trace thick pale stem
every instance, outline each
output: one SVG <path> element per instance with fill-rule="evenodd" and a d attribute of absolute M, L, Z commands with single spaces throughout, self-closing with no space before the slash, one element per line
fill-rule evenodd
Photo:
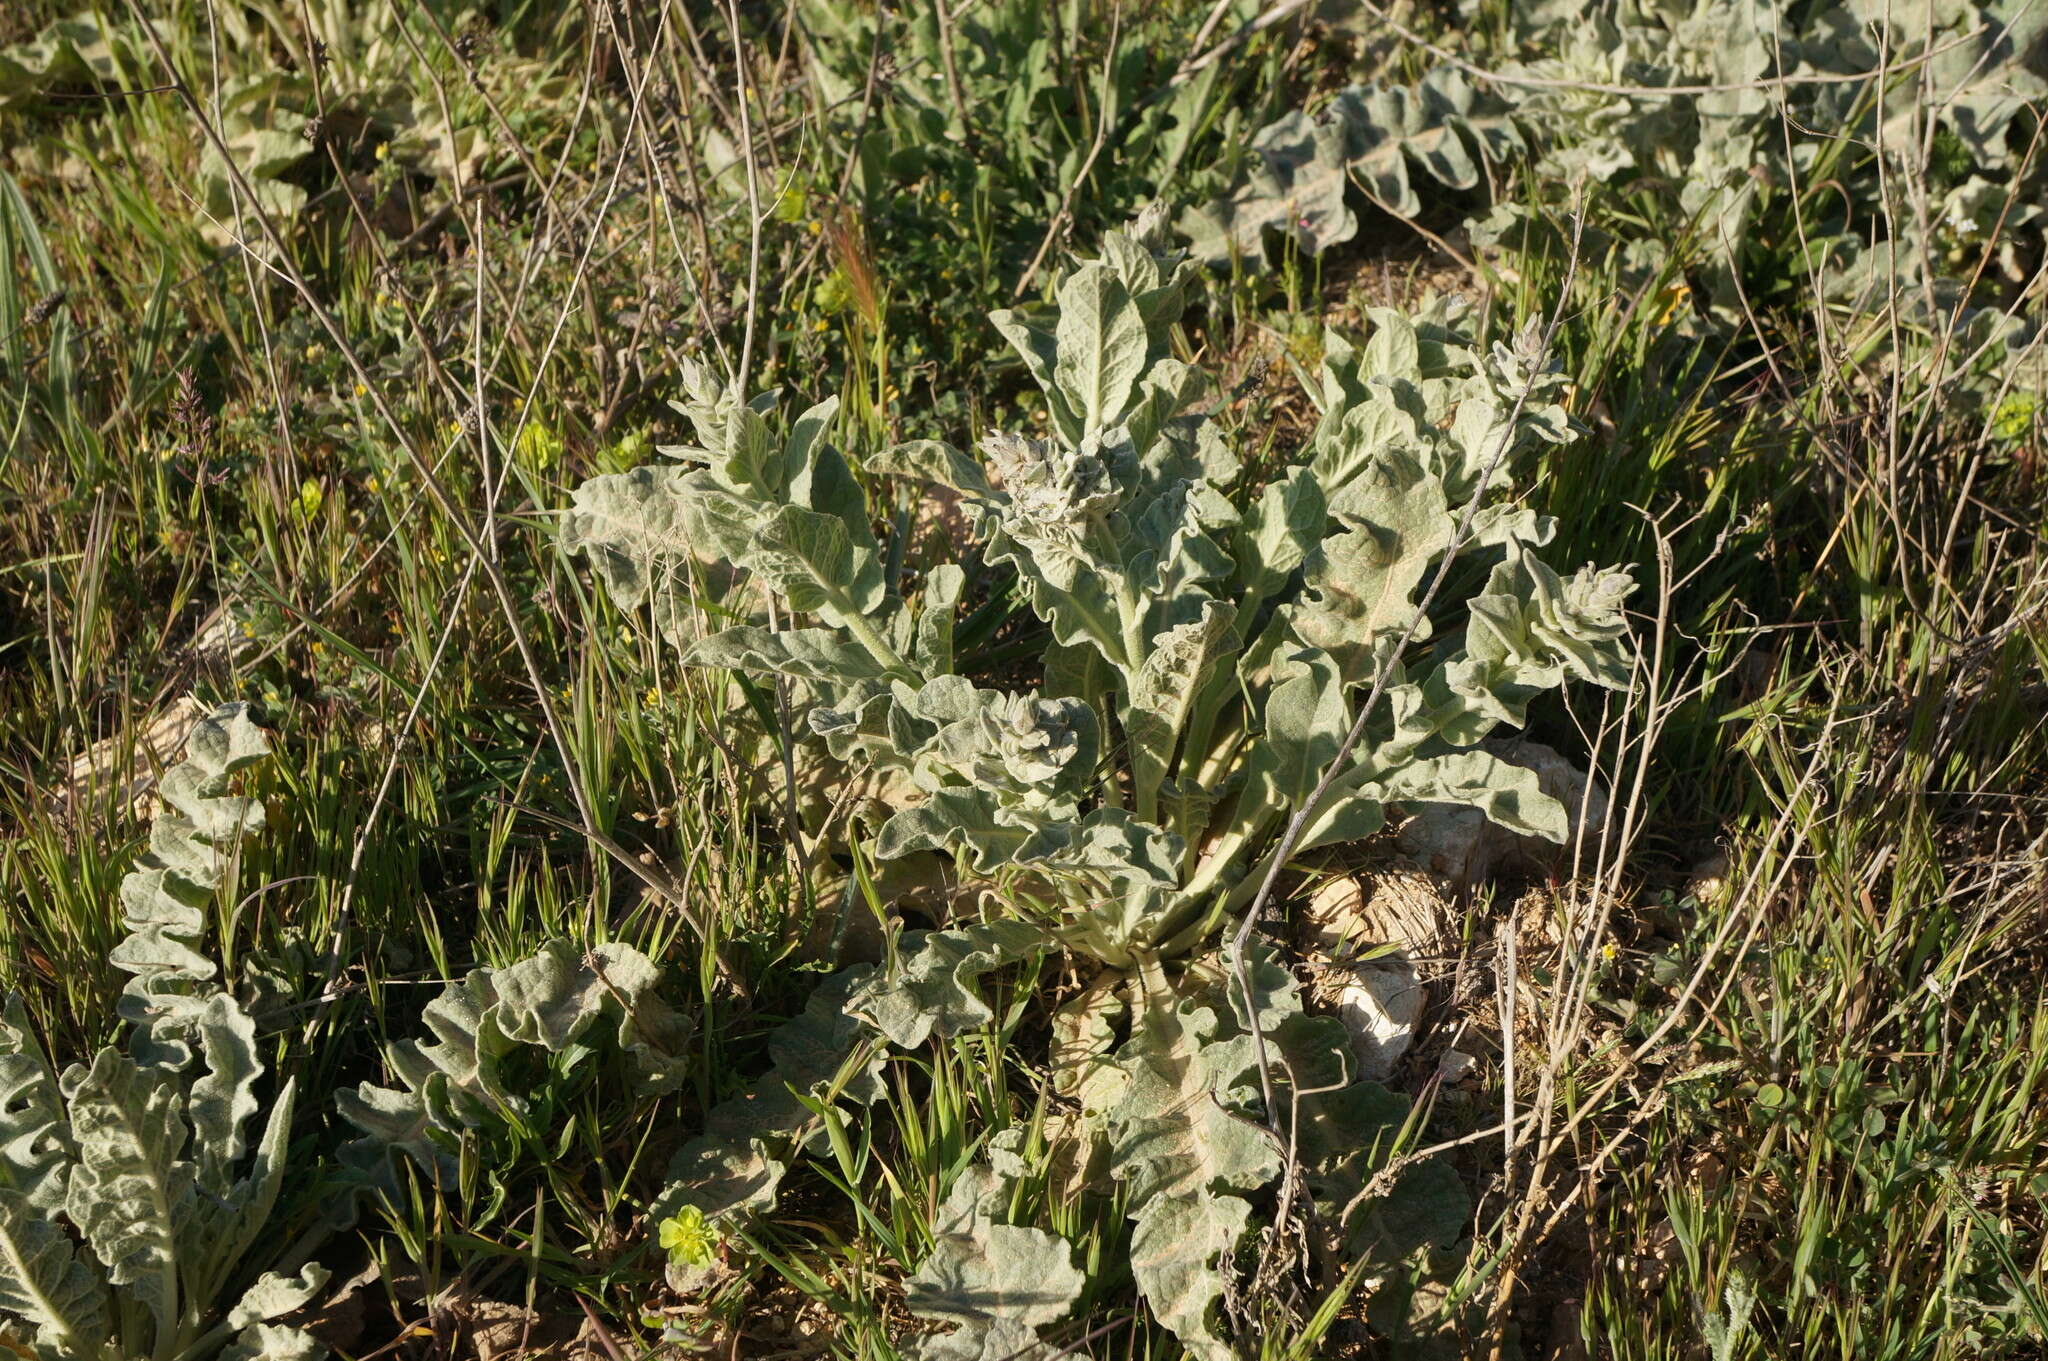
<path fill-rule="evenodd" d="M 862 614 L 850 609 L 842 611 L 843 619 L 848 629 L 869 653 L 888 670 L 907 680 L 917 680 L 917 673 L 874 628 Z"/>

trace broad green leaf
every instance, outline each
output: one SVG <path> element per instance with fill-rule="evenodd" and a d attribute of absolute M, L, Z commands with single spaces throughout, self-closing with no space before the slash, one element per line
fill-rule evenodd
<path fill-rule="evenodd" d="M 898 811 L 880 828 L 874 853 L 881 859 L 893 859 L 923 850 L 965 854 L 977 874 L 989 874 L 1014 861 L 1016 855 L 1037 829 L 1035 821 L 1020 813 L 1001 820 L 1001 807 L 990 792 L 976 789 L 942 789 L 934 792 L 924 804 Z"/>

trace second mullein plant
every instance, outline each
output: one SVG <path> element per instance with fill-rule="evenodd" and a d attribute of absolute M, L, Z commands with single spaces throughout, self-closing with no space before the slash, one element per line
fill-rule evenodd
<path fill-rule="evenodd" d="M 745 399 L 697 369 L 680 404 L 699 440 L 669 463 L 587 481 L 564 524 L 565 547 L 586 553 L 621 606 L 649 611 L 688 664 L 767 677 L 783 687 L 798 735 L 850 771 L 886 770 L 898 794 L 857 848 L 880 860 L 937 855 L 980 894 L 982 918 L 898 937 L 888 965 L 844 970 L 773 1041 L 774 1072 L 720 1109 L 676 1159 L 656 1218 L 685 1277 L 770 1209 L 789 1165 L 822 1146 L 832 1105 L 877 1100 L 885 1056 L 990 1023 L 984 976 L 1024 961 L 1063 959 L 1092 981 L 1053 1016 L 1051 1065 L 1069 1164 L 1106 1168 L 1131 1219 L 1128 1268 L 1153 1316 L 1198 1358 L 1231 1355 L 1231 1272 L 1260 1232 L 1290 1145 L 1330 1260 L 1392 1259 L 1462 1227 L 1455 1177 L 1425 1162 L 1366 1195 L 1407 1102 L 1351 1074 L 1343 1025 L 1308 1011 L 1277 949 L 1256 937 L 1240 962 L 1230 942 L 1278 854 L 1283 827 L 1326 773 L 1370 692 L 1381 697 L 1289 856 L 1372 835 L 1392 805 L 1466 804 L 1513 831 L 1564 840 L 1572 818 L 1526 771 L 1480 748 L 1499 724 L 1521 725 L 1531 698 L 1570 679 L 1624 687 L 1633 656 L 1621 608 L 1633 582 L 1611 569 L 1559 574 L 1540 556 L 1554 524 L 1513 501 L 1504 472 L 1526 446 L 1566 439 L 1569 425 L 1533 334 L 1482 350 L 1454 306 L 1375 314 L 1363 347 L 1327 336 L 1313 438 L 1256 482 L 1214 415 L 1214 383 L 1172 352 L 1194 265 L 1164 249 L 1156 221 L 1116 234 L 1057 279 L 1045 314 L 994 314 L 1045 395 L 1046 434 L 990 433 L 977 457 L 934 440 L 898 445 L 855 469 L 828 440 L 835 400 L 785 418 L 775 393 Z M 961 1326 L 908 1344 L 922 1358 L 1030 1355 L 1079 1304 L 1087 1283 L 1068 1242 L 1046 1229 L 1014 1131 L 996 1135 L 934 1208 L 933 1244 L 908 1281 L 912 1313 Z M 1030 689 L 961 671 L 954 630 L 970 577 L 959 563 L 925 564 L 913 591 L 901 547 L 878 538 L 867 488 L 909 478 L 967 506 L 988 580 L 1014 579 L 1052 637 Z M 1426 584 L 1450 552 L 1493 562 L 1482 588 L 1417 615 Z"/>

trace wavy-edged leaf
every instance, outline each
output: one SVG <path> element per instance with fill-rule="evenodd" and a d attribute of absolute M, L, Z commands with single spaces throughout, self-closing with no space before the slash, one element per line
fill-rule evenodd
<path fill-rule="evenodd" d="M 1134 1280 L 1158 1322 L 1172 1332 L 1189 1355 L 1203 1361 L 1236 1361 L 1237 1351 L 1219 1332 L 1213 1314 L 1224 1293 L 1230 1260 L 1250 1223 L 1251 1205 L 1235 1195 L 1161 1197 L 1149 1202 L 1136 1214 L 1130 1250 L 1130 1267 Z"/>
<path fill-rule="evenodd" d="M 792 610 L 818 613 L 834 624 L 847 627 L 848 617 L 864 619 L 882 608 L 885 592 L 880 561 L 872 548 L 855 545 L 842 519 L 795 505 L 784 505 L 761 525 L 743 561 L 786 598 Z"/>
<path fill-rule="evenodd" d="M 989 320 L 1017 352 L 1046 396 L 1055 431 L 1070 443 L 1078 443 L 1086 432 L 1082 418 L 1068 398 L 1056 374 L 1059 357 L 1059 344 L 1054 334 L 1020 311 L 1009 309 L 999 309 L 989 314 Z"/>
<path fill-rule="evenodd" d="M 64 1200 L 72 1155 L 68 1125 L 59 1096 L 59 1083 L 31 1028 L 20 996 L 9 994 L 0 1013 L 0 1189 L 22 1196 L 28 1205 L 44 1213 L 54 1213 Z"/>
<path fill-rule="evenodd" d="M 688 1204 L 708 1219 L 741 1218 L 772 1211 L 790 1159 L 822 1135 L 822 1121 L 804 1100 L 849 1100 L 864 1106 L 880 1098 L 880 1048 L 862 1021 L 846 1012 L 847 999 L 873 972 L 865 964 L 834 975 L 812 993 L 803 1012 L 778 1028 L 769 1040 L 772 1071 L 739 1095 L 718 1104 L 705 1119 L 705 1133 L 679 1150 L 667 1169 L 668 1184 L 649 1217 L 655 1223 Z"/>
<path fill-rule="evenodd" d="M 310 1302 L 328 1282 L 331 1273 L 317 1264 L 308 1264 L 291 1276 L 271 1271 L 262 1273 L 228 1314 L 228 1328 L 239 1331 L 257 1323 L 268 1322 L 300 1309 Z"/>
<path fill-rule="evenodd" d="M 75 1251 L 73 1242 L 48 1209 L 33 1203 L 17 1189 L 0 1189 L 0 1310 L 25 1320 L 37 1330 L 38 1342 L 46 1354 L 60 1358 L 95 1358 L 109 1330 L 109 1301 L 100 1273 Z"/>
<path fill-rule="evenodd" d="M 989 1166 L 972 1165 L 959 1175 L 934 1218 L 932 1251 L 906 1283 L 906 1308 L 920 1317 L 977 1326 L 1001 1318 L 1029 1327 L 1056 1322 L 1072 1311 L 1086 1280 L 1073 1263 L 1073 1246 L 1065 1240 L 1039 1229 L 1002 1223 L 997 1216 L 1008 1197 L 1004 1181 Z"/>
<path fill-rule="evenodd" d="M 1129 681 L 1122 717 L 1129 755 L 1132 783 L 1140 809 L 1155 808 L 1160 784 L 1166 776 L 1181 730 L 1210 676 L 1236 638 L 1233 628 L 1238 613 L 1232 604 L 1213 600 L 1204 602 L 1200 617 L 1162 632 L 1151 640 L 1151 650 Z"/>
<path fill-rule="evenodd" d="M 956 564 L 942 564 L 928 573 L 916 625 L 912 659 L 927 677 L 948 674 L 955 669 L 954 629 L 956 613 L 965 589 L 965 573 Z"/>
<path fill-rule="evenodd" d="M 1056 1349 L 1040 1340 L 1034 1329 L 1012 1319 L 1000 1317 L 966 1324 L 951 1333 L 927 1335 L 906 1340 L 896 1348 L 905 1361 L 1054 1361 L 1059 1354 Z"/>
<path fill-rule="evenodd" d="M 994 1014 L 975 990 L 980 979 L 993 970 L 1037 958 L 1053 948 L 1053 938 L 1041 928 L 1028 922 L 996 921 L 950 930 L 906 933 L 901 942 L 897 967 L 869 978 L 847 1001 L 847 1011 L 868 1022 L 895 1046 L 910 1050 L 921 1046 L 932 1036 L 949 1037 L 988 1023 Z"/>
<path fill-rule="evenodd" d="M 686 467 L 652 465 L 586 480 L 575 489 L 558 533 L 565 554 L 584 553 L 619 609 L 632 612 L 654 599 L 660 621 L 668 628 L 678 600 L 688 598 L 690 577 L 698 561 L 737 560 L 750 542 L 760 511 L 745 501 L 702 485 L 702 474 Z"/>
<path fill-rule="evenodd" d="M 366 1081 L 353 1092 L 336 1093 L 339 1113 L 366 1136 L 344 1150 L 344 1158 L 380 1184 L 389 1184 L 388 1155 L 401 1151 L 435 1175 L 452 1176 L 455 1166 L 442 1145 L 458 1131 L 523 1109 L 523 1100 L 500 1080 L 500 1062 L 516 1045 L 531 1045 L 559 1053 L 579 1045 L 600 1020 L 611 1023 L 613 1041 L 630 1057 L 648 1092 L 669 1091 L 683 1080 L 690 1022 L 656 996 L 657 966 L 633 948 L 613 942 L 581 951 L 569 941 L 553 940 L 527 958 L 501 969 L 478 968 L 425 1006 L 422 1017 L 435 1042 L 401 1041 L 386 1056 L 404 1088 L 383 1088 Z"/>
<path fill-rule="evenodd" d="M 262 805 L 227 793 L 231 776 L 269 754 L 268 744 L 246 704 L 232 703 L 199 720 L 188 737 L 186 759 L 166 773 L 160 787 L 167 805 L 152 825 L 150 848 L 121 883 L 121 898 L 128 935 L 109 953 L 109 962 L 132 975 L 119 1002 L 120 1015 L 131 1023 L 130 1047 L 142 1061 L 178 1069 L 190 1061 L 189 1038 L 206 995 L 216 990 L 216 965 L 196 948 L 206 929 L 206 907 L 219 881 L 222 863 L 240 837 L 263 827 Z"/>
<path fill-rule="evenodd" d="M 1107 428 L 1122 418 L 1145 366 L 1149 344 L 1145 322 L 1123 282 L 1108 267 L 1091 262 L 1064 276 L 1055 292 L 1059 310 L 1053 378 L 1080 419 L 1083 434 Z"/>
<path fill-rule="evenodd" d="M 1572 816 L 1561 802 L 1542 790 L 1537 772 L 1505 760 L 1490 752 L 1476 749 L 1408 761 L 1375 784 L 1383 801 L 1410 805 L 1418 803 L 1448 803 L 1478 809 L 1494 824 L 1521 835 L 1536 836 L 1561 844 L 1570 838 Z"/>
<path fill-rule="evenodd" d="M 1390 452 L 1376 462 L 1344 507 L 1347 528 L 1323 541 L 1306 570 L 1306 594 L 1289 617 L 1302 642 L 1323 649 L 1337 660 L 1348 682 L 1368 680 L 1381 648 L 1397 640 L 1416 617 L 1414 595 L 1435 557 L 1449 546 L 1456 530 L 1441 483 L 1412 460 Z"/>
<path fill-rule="evenodd" d="M 896 444 L 867 456 L 866 467 L 872 473 L 904 477 L 941 486 L 978 499 L 991 500 L 997 496 L 979 462 L 951 445 L 939 440 L 921 439 Z"/>
<path fill-rule="evenodd" d="M 219 1361 L 313 1361 L 325 1354 L 325 1349 L 308 1333 L 301 1329 L 266 1323 L 256 1323 L 243 1330 L 229 1346 L 220 1353 Z"/>
<path fill-rule="evenodd" d="M 71 1172 L 65 1211 L 106 1269 L 108 1282 L 150 1309 L 162 1331 L 175 1327 L 181 1310 L 178 1251 L 179 1226 L 194 1214 L 199 1200 L 194 1165 L 184 1157 L 189 1134 L 183 1112 L 184 1100 L 174 1076 L 165 1070 L 146 1067 L 110 1048 L 101 1050 L 88 1070 L 79 1071 L 68 1102 L 78 1159 Z"/>
<path fill-rule="evenodd" d="M 683 665 L 782 675 L 830 685 L 851 685 L 885 676 L 885 670 L 866 648 L 849 641 L 839 631 L 819 628 L 772 630 L 752 625 L 729 628 L 695 641 L 681 657 Z"/>

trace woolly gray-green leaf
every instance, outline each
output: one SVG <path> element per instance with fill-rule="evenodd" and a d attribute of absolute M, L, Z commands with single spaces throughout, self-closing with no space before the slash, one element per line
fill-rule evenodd
<path fill-rule="evenodd" d="M 1265 732 L 1246 762 L 1246 794 L 1240 802 L 1239 826 L 1276 814 L 1288 814 L 1300 806 L 1335 756 L 1350 723 L 1349 706 L 1344 697 L 1342 680 L 1331 660 L 1322 653 L 1309 653 L 1287 664 L 1285 678 L 1272 688 L 1264 709 Z"/>
<path fill-rule="evenodd" d="M 318 1264 L 308 1264 L 292 1276 L 270 1271 L 262 1273 L 228 1314 L 227 1327 L 238 1331 L 256 1323 L 269 1322 L 301 1308 L 311 1301 L 327 1283 L 330 1273 Z"/>
<path fill-rule="evenodd" d="M 1278 594 L 1292 573 L 1298 570 L 1324 536 L 1327 510 L 1323 492 L 1314 475 L 1306 468 L 1295 468 L 1287 477 L 1268 484 L 1235 532 L 1236 579 L 1246 594 L 1239 610 L 1254 609 L 1259 602 Z"/>
<path fill-rule="evenodd" d="M 167 804 L 152 826 L 150 848 L 121 883 L 121 898 L 128 935 L 109 952 L 109 963 L 134 975 L 124 989 L 118 1010 L 133 1026 L 130 1047 L 145 1062 L 177 1068 L 190 1061 L 190 1035 L 206 996 L 217 989 L 215 964 L 196 949 L 206 930 L 205 907 L 219 881 L 222 864 L 240 838 L 264 825 L 261 804 L 228 794 L 230 777 L 268 754 L 268 745 L 245 703 L 224 705 L 196 724 L 187 739 L 187 758 L 167 772 L 160 786 Z"/>
<path fill-rule="evenodd" d="M 801 1014 L 780 1026 L 770 1039 L 771 1071 L 748 1089 L 713 1108 L 705 1120 L 705 1133 L 679 1150 L 667 1169 L 668 1185 L 649 1217 L 655 1223 L 688 1204 L 710 1219 L 747 1216 L 771 1212 L 790 1160 L 823 1132 L 819 1117 L 798 1097 L 843 1099 L 866 1105 L 881 1097 L 879 1044 L 867 1036 L 867 1026 L 844 1010 L 849 997 L 872 973 L 870 966 L 858 966 L 833 976 L 813 992 Z"/>
<path fill-rule="evenodd" d="M 1307 568 L 1305 596 L 1290 617 L 1302 642 L 1326 650 L 1338 663 L 1348 681 L 1368 680 L 1382 645 L 1396 641 L 1415 618 L 1414 595 L 1435 557 L 1449 545 L 1456 529 L 1440 483 L 1411 460 L 1390 455 L 1378 461 L 1347 507 L 1347 528 L 1323 541 Z"/>
<path fill-rule="evenodd" d="M 834 630 L 819 628 L 775 630 L 745 624 L 700 639 L 687 648 L 681 659 L 684 665 L 786 675 L 797 679 L 833 685 L 850 685 L 884 676 L 883 666 L 865 649 Z"/>
<path fill-rule="evenodd" d="M 345 1159 L 381 1183 L 388 1182 L 387 1156 L 401 1151 L 435 1174 L 453 1174 L 453 1164 L 435 1139 L 524 1108 L 522 1099 L 500 1081 L 500 1061 L 519 1044 L 531 1045 L 558 1053 L 583 1048 L 588 1031 L 602 1019 L 612 1027 L 611 1038 L 631 1059 L 648 1091 L 665 1092 L 681 1082 L 690 1023 L 656 996 L 657 966 L 632 948 L 612 942 L 585 950 L 555 939 L 530 956 L 502 969 L 478 968 L 425 1006 L 421 1020 L 436 1037 L 434 1043 L 400 1042 L 386 1056 L 404 1088 L 382 1088 L 368 1082 L 336 1096 L 340 1113 L 366 1136 L 344 1150 Z"/>
<path fill-rule="evenodd" d="M 258 1322 L 243 1330 L 231 1345 L 220 1353 L 220 1361 L 312 1361 L 325 1354 L 325 1349 L 308 1333 L 301 1329 Z"/>
<path fill-rule="evenodd" d="M 932 1251 L 906 1283 L 906 1307 L 920 1317 L 971 1325 L 999 1318 L 1029 1327 L 1053 1323 L 1066 1316 L 1079 1298 L 1086 1280 L 1073 1264 L 1073 1248 L 1067 1241 L 1041 1230 L 998 1222 L 994 1208 L 1007 1199 L 1002 1181 L 990 1167 L 974 1164 L 961 1173 L 934 1217 Z"/>
<path fill-rule="evenodd" d="M 1166 775 L 1184 722 L 1229 643 L 1234 642 L 1235 606 L 1212 600 L 1204 602 L 1200 617 L 1164 631 L 1151 640 L 1151 650 L 1130 680 L 1121 716 L 1128 744 L 1133 786 L 1141 810 L 1155 807 L 1159 785 Z"/>
<path fill-rule="evenodd" d="M 921 439 L 893 445 L 867 456 L 866 465 L 871 473 L 904 477 L 937 485 L 979 499 L 991 499 L 996 496 L 980 464 L 967 454 L 941 440 Z"/>
<path fill-rule="evenodd" d="M 1198 257 L 1214 265 L 1239 257 L 1261 260 L 1263 235 L 1268 229 L 1295 240 L 1308 254 L 1318 254 L 1331 245 L 1350 239 L 1357 230 L 1357 219 L 1346 204 L 1347 170 L 1344 159 L 1345 137 L 1342 127 L 1330 122 L 1319 123 L 1296 110 L 1258 132 L 1250 147 L 1258 159 L 1233 194 L 1187 210 L 1178 224 Z"/>
<path fill-rule="evenodd" d="M 1622 606 L 1635 584 L 1627 572 L 1589 568 L 1563 579 L 1520 544 L 1512 546 L 1508 559 L 1494 569 L 1485 592 L 1472 598 L 1465 650 L 1473 658 L 1526 676 L 1526 683 L 1547 685 L 1566 675 L 1614 689 L 1627 688 L 1632 660 Z"/>
<path fill-rule="evenodd" d="M 1251 1204 L 1235 1196 L 1211 1195 L 1155 1198 L 1138 1213 L 1131 1241 L 1129 1264 L 1135 1282 L 1159 1323 L 1172 1332 L 1189 1355 L 1201 1361 L 1235 1361 L 1237 1352 L 1220 1333 L 1213 1315 L 1225 1292 L 1231 1258 L 1251 1221 Z"/>
<path fill-rule="evenodd" d="M 99 1272 L 75 1250 L 73 1242 L 50 1211 L 13 1188 L 0 1188 L 0 1313 L 14 1314 L 34 1327 L 44 1354 L 60 1358 L 96 1357 L 109 1327 L 109 1300 Z"/>
<path fill-rule="evenodd" d="M 927 1335 L 906 1340 L 896 1348 L 905 1361 L 1055 1361 L 1057 1353 L 1053 1347 L 1041 1341 L 1033 1329 L 1013 1319 L 1000 1317 L 968 1322 L 951 1333 Z"/>
<path fill-rule="evenodd" d="M 1059 343 L 1054 333 L 1020 311 L 1000 308 L 989 314 L 989 320 L 1017 352 L 1046 396 L 1055 428 L 1061 437 L 1071 442 L 1078 442 L 1086 432 L 1082 418 L 1070 401 L 1057 375 Z"/>
<path fill-rule="evenodd" d="M 1450 803 L 1478 809 L 1492 822 L 1517 834 L 1541 837 L 1562 844 L 1570 837 L 1571 815 L 1564 805 L 1541 789 L 1536 772 L 1481 750 L 1468 750 L 1405 762 L 1375 785 L 1382 800 L 1407 805 L 1426 802 Z"/>
<path fill-rule="evenodd" d="M 759 511 L 731 495 L 703 487 L 700 473 L 678 466 L 644 466 L 623 473 L 594 477 L 577 486 L 558 533 L 564 553 L 585 553 L 617 607 L 637 611 L 652 598 L 665 626 L 689 593 L 691 576 L 699 560 L 736 560 L 748 546 Z"/>
<path fill-rule="evenodd" d="M 899 1048 L 916 1049 L 934 1034 L 946 1038 L 989 1022 L 994 1016 L 974 988 L 982 976 L 995 969 L 1037 958 L 1053 946 L 1052 937 L 1031 923 L 1000 921 L 951 930 L 907 933 L 900 944 L 900 964 L 889 972 L 876 974 L 854 992 L 847 1004 L 848 1012 L 867 1021 Z"/>
<path fill-rule="evenodd" d="M 109 1283 L 148 1307 L 161 1328 L 173 1327 L 181 1309 L 178 1251 L 178 1227 L 195 1213 L 198 1202 L 195 1168 L 184 1156 L 189 1134 L 175 1076 L 161 1069 L 146 1068 L 114 1050 L 105 1048 L 70 1088 L 68 1105 L 78 1158 L 71 1171 L 65 1210 L 106 1270 Z"/>
<path fill-rule="evenodd" d="M 835 625 L 846 626 L 848 617 L 865 618 L 880 609 L 885 595 L 880 562 L 872 549 L 854 545 L 843 519 L 799 506 L 785 505 L 763 523 L 743 561 L 787 599 L 792 610 L 819 613 Z"/>
<path fill-rule="evenodd" d="M 188 1111 L 201 1178 L 210 1194 L 219 1195 L 227 1188 L 230 1168 L 246 1151 L 241 1127 L 259 1107 L 254 1088 L 264 1069 L 257 1050 L 255 1025 L 237 1002 L 225 994 L 214 994 L 199 1011 L 194 1022 L 208 1070 L 191 1088 Z"/>
<path fill-rule="evenodd" d="M 55 1075 L 31 1028 L 21 997 L 9 993 L 0 1012 L 0 1189 L 19 1195 L 34 1209 L 53 1214 L 66 1194 L 67 1170 L 72 1158 L 69 1132 Z"/>
<path fill-rule="evenodd" d="M 917 622 L 912 658 L 927 676 L 947 674 L 954 670 L 954 633 L 955 615 L 965 588 L 965 574 L 956 564 L 942 564 L 928 572 Z"/>
<path fill-rule="evenodd" d="M 1121 420 L 1145 365 L 1149 343 L 1144 319 L 1120 278 L 1101 264 L 1087 264 L 1065 276 L 1056 292 L 1059 310 L 1053 380 L 1080 419 L 1083 435 L 1112 425 Z"/>

